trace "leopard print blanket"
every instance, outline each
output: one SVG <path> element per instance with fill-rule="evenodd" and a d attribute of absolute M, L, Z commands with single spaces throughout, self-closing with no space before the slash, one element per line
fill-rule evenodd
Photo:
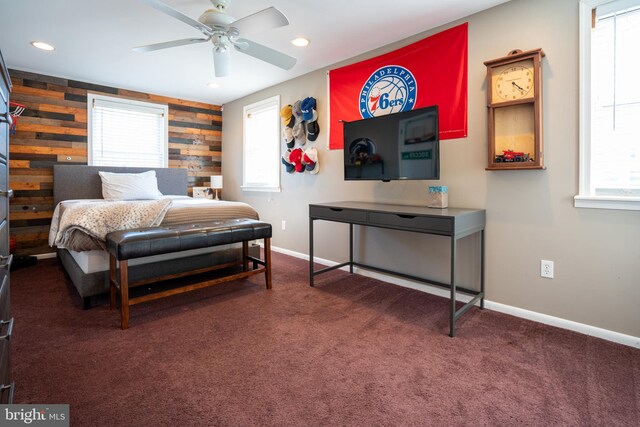
<path fill-rule="evenodd" d="M 53 220 L 49 238 L 49 245 L 61 248 L 67 248 L 79 231 L 85 233 L 103 247 L 107 234 L 114 231 L 126 229 L 157 226 L 161 223 L 167 211 L 171 206 L 172 202 L 171 198 L 162 198 L 157 200 L 127 201 L 91 201 L 74 203 L 64 208 L 63 214 L 56 211 L 54 216 L 60 216 L 59 223 Z"/>

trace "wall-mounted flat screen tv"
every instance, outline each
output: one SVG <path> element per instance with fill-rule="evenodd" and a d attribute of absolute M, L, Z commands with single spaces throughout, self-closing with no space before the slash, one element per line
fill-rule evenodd
<path fill-rule="evenodd" d="M 428 107 L 344 123 L 344 180 L 438 180 L 440 173 L 439 138 L 438 129 L 438 106 Z"/>

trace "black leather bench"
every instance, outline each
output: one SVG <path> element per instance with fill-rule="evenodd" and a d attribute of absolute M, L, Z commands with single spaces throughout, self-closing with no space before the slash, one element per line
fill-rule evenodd
<path fill-rule="evenodd" d="M 203 288 L 225 282 L 264 273 L 267 289 L 271 289 L 270 239 L 272 235 L 272 226 L 265 222 L 249 219 L 233 219 L 193 224 L 175 225 L 123 230 L 110 233 L 106 236 L 106 244 L 110 257 L 110 305 L 113 310 L 116 305 L 116 297 L 119 289 L 120 302 L 121 328 L 127 330 L 129 319 L 129 306 L 175 294 Z M 238 265 L 238 263 L 225 264 L 167 276 L 162 276 L 132 283 L 128 282 L 128 260 L 137 258 L 235 243 L 243 244 L 242 253 L 242 271 L 237 273 L 178 288 L 158 292 L 133 298 L 129 297 L 129 287 Z M 264 255 L 263 259 L 250 256 L 248 252 L 248 242 L 256 239 L 264 239 Z M 253 270 L 248 266 L 253 261 Z M 263 267 L 257 269 L 258 264 Z"/>

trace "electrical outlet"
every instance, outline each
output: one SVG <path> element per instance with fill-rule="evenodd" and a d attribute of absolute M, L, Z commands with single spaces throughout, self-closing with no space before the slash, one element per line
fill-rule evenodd
<path fill-rule="evenodd" d="M 286 221 L 284 220 L 282 220 L 281 224 L 281 228 L 282 230 L 286 230 Z"/>
<path fill-rule="evenodd" d="M 554 263 L 553 261 L 545 260 L 541 260 L 541 269 L 540 273 L 541 277 L 554 279 Z"/>

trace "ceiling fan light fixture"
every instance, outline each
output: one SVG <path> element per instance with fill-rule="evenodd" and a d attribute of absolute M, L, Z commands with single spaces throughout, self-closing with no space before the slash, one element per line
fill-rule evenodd
<path fill-rule="evenodd" d="M 291 39 L 291 44 L 292 44 L 297 47 L 304 47 L 308 45 L 309 45 L 310 41 L 307 39 L 303 37 L 298 37 L 292 40 Z"/>
<path fill-rule="evenodd" d="M 213 49 L 214 67 L 214 75 L 219 78 L 228 76 L 230 71 L 229 58 L 230 54 L 229 50 L 221 51 L 217 49 Z"/>
<path fill-rule="evenodd" d="M 39 49 L 47 51 L 51 51 L 55 50 L 54 46 L 51 45 L 45 42 L 39 41 L 33 41 L 32 40 L 31 45 Z"/>

